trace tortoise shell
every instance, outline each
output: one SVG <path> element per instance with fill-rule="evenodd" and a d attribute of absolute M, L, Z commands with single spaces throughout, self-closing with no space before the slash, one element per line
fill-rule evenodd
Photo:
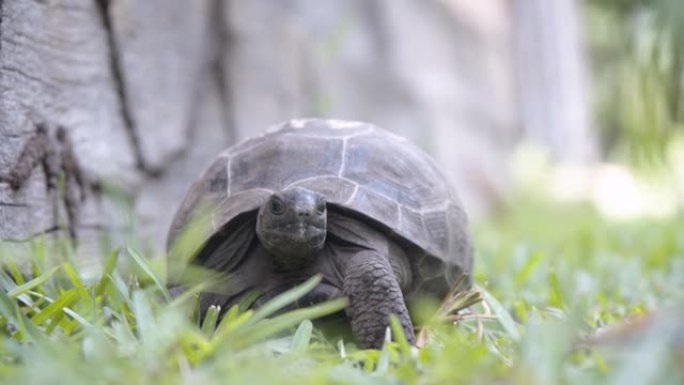
<path fill-rule="evenodd" d="M 473 262 L 471 242 L 466 215 L 452 187 L 427 154 L 404 139 L 368 123 L 312 119 L 288 121 L 270 129 L 260 136 L 243 141 L 222 152 L 192 185 L 173 220 L 167 244 L 170 248 L 201 207 L 209 207 L 210 224 L 201 235 L 199 247 L 238 216 L 257 210 L 273 192 L 293 186 L 300 186 L 317 192 L 325 196 L 328 204 L 377 227 L 394 240 L 408 248 L 417 288 L 442 294 L 461 272 L 471 275 Z"/>

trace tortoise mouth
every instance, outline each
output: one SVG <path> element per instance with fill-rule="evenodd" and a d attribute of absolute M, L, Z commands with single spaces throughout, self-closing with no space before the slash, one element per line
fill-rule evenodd
<path fill-rule="evenodd" d="M 279 226 L 274 226 L 264 229 L 261 236 L 262 240 L 267 246 L 276 247 L 290 246 L 299 247 L 306 249 L 317 249 L 323 246 L 325 241 L 326 229 L 319 226 L 308 223 L 295 223 Z"/>
<path fill-rule="evenodd" d="M 290 223 L 282 225 L 272 226 L 266 229 L 269 231 L 286 234 L 285 233 L 305 232 L 310 231 L 325 231 L 325 228 L 321 226 L 306 222 L 299 222 L 295 223 Z"/>

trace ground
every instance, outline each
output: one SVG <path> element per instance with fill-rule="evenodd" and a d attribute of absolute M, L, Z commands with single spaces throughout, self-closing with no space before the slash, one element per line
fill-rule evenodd
<path fill-rule="evenodd" d="M 40 241 L 25 251 L 32 256 L 32 281 L 7 256 L 18 254 L 18 248 L 3 251 L 5 268 L 0 277 L 4 291 L 0 296 L 0 377 L 10 383 L 51 384 L 236 383 L 262 384 L 453 383 L 542 384 L 565 383 L 682 383 L 681 352 L 672 355 L 672 334 L 677 332 L 669 312 L 681 300 L 684 283 L 684 222 L 676 217 L 617 221 L 604 219 L 589 204 L 577 203 L 561 205 L 529 195 L 511 198 L 511 208 L 474 228 L 477 247 L 476 280 L 487 306 L 474 305 L 460 317 L 469 319 L 453 325 L 429 319 L 435 304 L 426 304 L 414 310 L 430 328 L 432 338 L 421 348 L 410 347 L 399 333 L 381 350 L 360 350 L 348 341 L 326 341 L 308 320 L 341 309 L 345 304 L 339 301 L 272 317 L 275 311 L 305 293 L 315 281 L 287 293 L 255 312 L 232 308 L 217 328 L 211 314 L 200 327 L 193 322 L 192 294 L 168 300 L 160 259 L 148 259 L 133 249 L 117 250 L 104 258 L 104 270 L 77 266 L 76 260 L 53 258 L 59 254 L 69 255 L 67 247 L 46 249 Z M 631 329 L 620 328 L 625 318 L 657 313 L 656 326 L 632 333 Z M 627 337 L 607 342 L 595 339 L 607 330 L 629 333 Z M 472 314 L 489 312 L 480 329 Z"/>

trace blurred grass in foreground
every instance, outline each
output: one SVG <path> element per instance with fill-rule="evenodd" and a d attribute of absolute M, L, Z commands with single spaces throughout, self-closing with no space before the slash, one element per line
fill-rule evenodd
<path fill-rule="evenodd" d="M 671 341 L 677 327 L 657 325 L 647 330 L 644 337 L 619 346 L 587 345 L 581 343 L 599 330 L 620 323 L 624 318 L 678 306 L 684 286 L 684 221 L 676 216 L 657 219 L 606 220 L 589 203 L 554 204 L 532 190 L 511 200 L 510 208 L 497 218 L 475 226 L 477 245 L 476 276 L 486 303 L 451 318 L 463 320 L 456 326 L 420 315 L 430 327 L 429 338 L 422 349 L 411 348 L 399 333 L 381 351 L 357 349 L 352 343 L 326 340 L 308 321 L 343 308 L 343 300 L 282 314 L 277 312 L 316 284 L 315 279 L 275 299 L 268 307 L 254 311 L 233 307 L 217 326 L 215 312 L 206 317 L 205 325 L 197 325 L 192 294 L 168 300 L 162 260 L 149 260 L 134 250 L 115 251 L 104 258 L 99 271 L 81 269 L 67 247 L 38 242 L 29 246 L 3 245 L 0 281 L 0 382 L 10 384 L 273 384 L 496 383 L 529 384 L 683 383 L 682 356 L 673 354 Z"/>

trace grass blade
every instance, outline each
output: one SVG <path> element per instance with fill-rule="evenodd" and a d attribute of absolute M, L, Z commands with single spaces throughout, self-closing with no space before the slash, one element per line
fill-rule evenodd
<path fill-rule="evenodd" d="M 215 332 L 218 319 L 220 312 L 220 307 L 212 305 L 207 311 L 201 328 L 202 332 L 207 338 L 211 338 Z"/>
<path fill-rule="evenodd" d="M 186 303 L 197 295 L 214 285 L 216 281 L 214 280 L 207 280 L 189 288 L 181 287 L 180 289 L 182 290 L 180 294 L 173 294 L 176 296 L 170 302 L 171 307 L 175 307 L 180 306 Z"/>
<path fill-rule="evenodd" d="M 8 292 L 7 295 L 12 298 L 16 298 L 16 297 L 29 291 L 41 285 L 47 281 L 59 268 L 59 266 L 56 266 L 39 276 L 23 284 L 16 287 Z"/>
<path fill-rule="evenodd" d="M 291 351 L 298 353 L 302 353 L 305 352 L 310 342 L 312 336 L 313 324 L 309 319 L 302 321 L 296 331 L 291 344 Z"/>
<path fill-rule="evenodd" d="M 302 284 L 279 295 L 270 300 L 264 305 L 255 311 L 254 316 L 249 320 L 248 324 L 253 324 L 260 321 L 285 307 L 286 306 L 295 302 L 312 290 L 321 282 L 322 278 L 320 275 L 315 275 Z"/>
<path fill-rule="evenodd" d="M 76 312 L 68 308 L 63 308 L 63 311 L 70 317 L 74 320 L 84 328 L 86 329 L 93 328 L 93 325 L 89 322 L 86 319 Z"/>
<path fill-rule="evenodd" d="M 265 320 L 251 327 L 243 326 L 242 330 L 237 339 L 229 343 L 236 347 L 242 347 L 257 342 L 293 326 L 307 319 L 314 319 L 334 313 L 343 309 L 347 306 L 347 302 L 346 298 L 340 298 L 311 307 L 294 310 L 268 320 Z"/>
<path fill-rule="evenodd" d="M 559 280 L 556 271 L 551 271 L 548 276 L 550 289 L 550 294 L 549 303 L 550 305 L 559 309 L 563 309 L 566 308 L 564 298 Z"/>
<path fill-rule="evenodd" d="M 544 253 L 537 251 L 532 254 L 528 259 L 521 269 L 516 272 L 514 279 L 515 284 L 519 287 L 523 286 L 537 269 L 545 258 Z"/>
<path fill-rule="evenodd" d="M 144 341 L 149 336 L 154 334 L 154 316 L 148 299 L 143 291 L 138 290 L 133 292 L 133 302 L 132 306 L 134 315 L 137 322 L 137 329 L 139 338 Z"/>
<path fill-rule="evenodd" d="M 87 296 L 87 290 L 85 285 L 74 268 L 70 263 L 64 263 L 62 266 L 69 279 L 73 286 L 75 288 L 82 293 L 85 293 Z"/>
<path fill-rule="evenodd" d="M 389 369 L 390 359 L 390 353 L 389 348 L 390 336 L 391 338 L 389 327 L 386 331 L 385 343 L 383 344 L 377 364 L 376 369 L 374 373 L 377 375 L 385 375 Z"/>
<path fill-rule="evenodd" d="M 7 320 L 15 324 L 15 326 L 22 335 L 27 336 L 34 342 L 39 343 L 43 343 L 47 341 L 45 335 L 21 312 L 16 303 L 7 293 L 0 291 L 0 314 Z"/>
<path fill-rule="evenodd" d="M 114 286 L 117 290 L 121 297 L 127 300 L 130 298 L 130 292 L 126 284 L 121 276 L 116 271 L 109 275 L 110 281 L 114 283 Z"/>
<path fill-rule="evenodd" d="M 480 288 L 484 299 L 491 308 L 504 330 L 512 339 L 516 341 L 520 340 L 520 333 L 518 327 L 516 323 L 508 312 L 501 304 L 498 300 L 497 300 L 484 289 Z"/>
<path fill-rule="evenodd" d="M 394 314 L 390 314 L 390 327 L 395 340 L 397 342 L 402 353 L 410 357 L 411 351 L 411 346 L 407 339 L 406 335 L 404 334 L 404 330 L 402 325 L 398 317 Z"/>
<path fill-rule="evenodd" d="M 99 280 L 95 287 L 95 297 L 98 297 L 102 295 L 111 281 L 109 277 L 112 273 L 116 267 L 118 260 L 119 250 L 114 250 L 107 259 Z"/>
<path fill-rule="evenodd" d="M 215 339 L 225 339 L 230 338 L 230 333 L 231 333 L 240 328 L 247 323 L 247 321 L 253 316 L 253 311 L 249 310 L 243 313 L 238 313 L 238 306 L 233 306 L 226 314 L 219 324 L 217 331 L 215 333 Z"/>
<path fill-rule="evenodd" d="M 132 247 L 128 247 L 127 250 L 128 253 L 137 264 L 152 280 L 165 298 L 166 301 L 170 301 L 171 297 L 166 286 L 157 275 L 144 257 L 134 249 Z"/>
<path fill-rule="evenodd" d="M 64 293 L 60 297 L 31 318 L 31 320 L 34 324 L 38 325 L 42 324 L 46 321 L 51 318 L 55 319 L 58 316 L 63 317 L 64 313 L 63 310 L 69 306 L 73 304 L 78 297 L 78 294 L 75 288 Z"/>
<path fill-rule="evenodd" d="M 25 279 L 24 279 L 23 275 L 14 260 L 11 260 L 6 263 L 7 268 L 9 271 L 12 277 L 17 284 L 17 285 L 21 285 L 25 283 Z"/>

